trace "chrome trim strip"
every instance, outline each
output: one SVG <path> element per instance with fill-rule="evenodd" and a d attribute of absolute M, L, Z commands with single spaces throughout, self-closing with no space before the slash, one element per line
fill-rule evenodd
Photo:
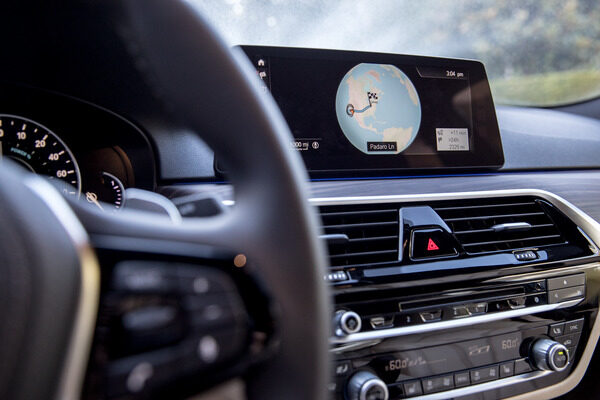
<path fill-rule="evenodd" d="M 416 400 L 445 400 L 461 396 L 471 395 L 486 391 L 500 388 L 540 378 L 553 373 L 552 371 L 535 371 L 529 373 L 493 381 L 479 384 L 457 389 L 410 398 Z"/>
<path fill-rule="evenodd" d="M 525 222 L 518 222 L 514 223 L 507 223 L 497 224 L 491 227 L 491 229 L 495 232 L 511 231 L 515 231 L 528 230 L 532 228 L 532 224 Z"/>
<path fill-rule="evenodd" d="M 80 398 L 94 332 L 100 292 L 100 267 L 85 230 L 63 197 L 47 182 L 41 178 L 33 176 L 24 180 L 24 184 L 41 199 L 54 214 L 62 225 L 78 254 L 81 271 L 80 276 L 80 288 L 71 337 L 68 343 L 68 347 L 55 399 L 75 400 Z"/>
<path fill-rule="evenodd" d="M 381 339 L 435 331 L 455 328 L 490 322 L 499 320 L 512 318 L 560 309 L 574 306 L 580 303 L 584 299 L 576 299 L 560 303 L 550 304 L 524 308 L 465 318 L 443 321 L 427 323 L 411 326 L 388 329 L 377 331 L 362 332 L 348 335 L 344 337 L 330 337 L 330 343 L 335 344 L 344 344 L 369 340 Z"/>
<path fill-rule="evenodd" d="M 540 272 L 534 272 L 522 274 L 505 276 L 486 280 L 487 283 L 506 282 L 522 282 L 541 279 L 545 279 L 555 277 L 560 277 L 572 274 L 583 273 L 589 269 L 596 269 L 600 267 L 600 263 L 596 262 L 566 267 L 559 269 Z"/>
<path fill-rule="evenodd" d="M 506 197 L 524 195 L 536 196 L 545 199 L 556 207 L 574 222 L 595 244 L 600 243 L 600 224 L 568 201 L 552 193 L 537 189 L 521 189 L 509 190 L 505 189 L 475 192 L 461 192 L 437 194 L 421 194 L 357 197 L 314 198 L 309 201 L 315 205 L 366 204 L 390 202 L 417 202 L 443 200 L 472 199 L 490 197 Z M 506 400 L 546 400 L 558 397 L 573 389 L 582 379 L 589 365 L 600 335 L 600 319 L 596 317 L 590 336 L 576 368 L 563 380 L 557 384 L 512 397 Z M 419 397 L 422 400 L 446 399 L 453 396 L 478 393 L 505 386 L 516 384 L 543 376 L 550 372 L 535 372 L 526 375 L 464 388 L 465 392 L 460 389 L 447 392 Z M 600 273 L 600 266 L 589 265 Z M 596 297 L 596 294 L 587 293 L 588 298 Z M 469 318 L 464 321 L 472 320 Z"/>

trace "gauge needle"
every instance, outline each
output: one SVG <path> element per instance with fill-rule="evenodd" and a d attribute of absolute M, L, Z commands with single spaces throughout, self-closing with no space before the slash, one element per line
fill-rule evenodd
<path fill-rule="evenodd" d="M 86 192 L 86 199 L 87 201 L 96 205 L 103 211 L 104 211 L 103 207 L 101 205 L 98 201 L 98 197 L 96 193 L 92 192 Z"/>

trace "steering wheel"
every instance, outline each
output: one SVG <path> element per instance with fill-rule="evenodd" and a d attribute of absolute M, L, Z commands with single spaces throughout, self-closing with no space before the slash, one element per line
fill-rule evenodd
<path fill-rule="evenodd" d="M 228 177 L 235 190 L 235 205 L 227 212 L 211 218 L 187 218 L 177 223 L 156 214 L 124 210 L 118 214 L 104 213 L 81 202 L 64 198 L 45 180 L 3 162 L 0 172 L 0 295 L 0 399 L 80 398 L 85 373 L 97 360 L 89 361 L 91 344 L 105 316 L 96 314 L 110 294 L 119 265 L 135 260 L 160 260 L 163 269 L 181 269 L 182 258 L 195 272 L 224 279 L 234 297 L 246 300 L 249 295 L 233 276 L 241 267 L 271 299 L 265 312 L 272 317 L 274 345 L 254 351 L 254 358 L 262 361 L 241 367 L 235 362 L 212 365 L 194 374 L 192 381 L 207 389 L 211 382 L 208 376 L 244 376 L 248 399 L 325 399 L 327 392 L 330 301 L 323 278 L 326 264 L 324 248 L 319 239 L 317 218 L 307 200 L 307 175 L 299 156 L 290 148 L 290 131 L 272 98 L 260 91 L 257 76 L 246 57 L 227 47 L 190 4 L 182 0 L 133 0 L 112 4 L 114 22 L 141 70 L 171 113 L 202 136 L 228 168 Z M 130 374 L 127 383 L 131 395 L 152 396 L 143 386 L 158 369 L 149 362 Z M 150 269 L 135 284 L 153 279 Z M 176 362 L 170 369 L 176 372 L 179 366 Z M 231 261 L 230 254 L 241 257 Z M 203 264 L 196 270 L 199 258 Z"/>

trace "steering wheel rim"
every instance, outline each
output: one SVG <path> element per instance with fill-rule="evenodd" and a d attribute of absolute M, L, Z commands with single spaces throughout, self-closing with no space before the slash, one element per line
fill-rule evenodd
<path fill-rule="evenodd" d="M 169 240 L 231 249 L 245 254 L 258 268 L 261 277 L 279 307 L 278 334 L 280 344 L 278 353 L 253 373 L 248 382 L 248 397 L 264 399 L 324 399 L 327 393 L 326 384 L 329 373 L 328 346 L 330 315 L 330 301 L 323 278 L 326 264 L 324 248 L 319 240 L 317 218 L 307 200 L 307 176 L 301 160 L 290 146 L 291 135 L 286 123 L 272 98 L 260 91 L 258 79 L 249 62 L 242 54 L 228 48 L 189 3 L 183 1 L 129 0 L 111 5 L 114 27 L 120 34 L 141 72 L 165 105 L 190 128 L 200 133 L 228 168 L 228 176 L 235 189 L 236 204 L 229 213 L 208 219 L 186 220 L 176 225 L 168 219 L 140 212 L 125 212 L 115 215 L 100 212 L 80 202 L 71 201 L 71 207 L 90 235 L 117 235 L 130 238 Z"/>

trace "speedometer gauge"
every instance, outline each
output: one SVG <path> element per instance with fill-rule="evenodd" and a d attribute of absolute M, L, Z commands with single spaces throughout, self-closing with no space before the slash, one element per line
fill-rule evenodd
<path fill-rule="evenodd" d="M 0 114 L 0 157 L 6 157 L 15 161 L 24 168 L 38 174 L 44 175 L 59 182 L 60 189 L 67 195 L 79 196 L 81 189 L 81 176 L 79 168 L 73 154 L 61 139 L 54 133 L 47 128 L 36 122 L 23 117 L 6 114 Z"/>

